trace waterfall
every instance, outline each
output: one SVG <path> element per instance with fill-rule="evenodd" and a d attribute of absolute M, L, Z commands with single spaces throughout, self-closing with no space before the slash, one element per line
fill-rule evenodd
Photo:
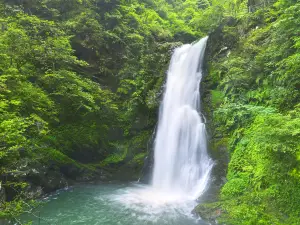
<path fill-rule="evenodd" d="M 154 146 L 154 167 L 152 183 L 152 187 L 159 190 L 183 196 L 188 199 L 197 199 L 207 188 L 213 163 L 207 153 L 206 133 L 205 122 L 200 113 L 200 84 L 202 77 L 203 62 L 206 45 L 208 37 L 206 37 L 194 44 L 188 44 L 175 49 L 169 67 L 163 100 L 160 107 L 158 126 Z"/>

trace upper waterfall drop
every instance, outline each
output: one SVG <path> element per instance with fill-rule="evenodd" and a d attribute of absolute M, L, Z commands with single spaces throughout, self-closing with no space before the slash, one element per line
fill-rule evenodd
<path fill-rule="evenodd" d="M 205 124 L 200 115 L 200 84 L 202 77 L 203 64 L 206 45 L 208 37 L 206 37 L 194 44 L 187 44 L 175 49 L 169 67 L 164 95 L 160 108 L 158 126 L 154 146 L 154 167 L 152 184 L 153 188 L 172 193 L 190 199 L 197 199 L 207 188 L 213 163 L 207 153 L 206 134 Z"/>

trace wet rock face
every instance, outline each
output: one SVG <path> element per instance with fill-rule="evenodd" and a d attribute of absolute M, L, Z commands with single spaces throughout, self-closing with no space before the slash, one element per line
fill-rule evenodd
<path fill-rule="evenodd" d="M 4 186 L 3 188 L 1 181 L 0 184 L 0 207 L 6 200 L 6 196 Z"/>
<path fill-rule="evenodd" d="M 9 221 L 5 219 L 0 219 L 0 225 L 8 225 L 9 223 Z"/>
<path fill-rule="evenodd" d="M 36 199 L 40 198 L 44 195 L 55 191 L 61 189 L 66 188 L 77 183 L 95 181 L 100 181 L 107 180 L 110 175 L 105 171 L 99 169 L 92 172 L 86 169 L 82 168 L 78 168 L 71 164 L 69 167 L 66 166 L 60 169 L 58 168 L 48 168 L 41 165 L 37 165 L 36 169 L 31 169 L 28 173 L 23 179 L 26 180 L 27 185 L 23 193 L 27 199 Z M 18 193 L 13 192 L 10 190 L 8 190 L 9 199 L 13 199 Z M 5 192 L 0 190 L 0 202 L 6 198 Z M 4 190 L 4 188 L 1 189 Z"/>
<path fill-rule="evenodd" d="M 144 165 L 142 171 L 142 176 L 141 174 L 140 182 L 147 184 L 149 184 L 151 183 L 153 167 L 154 165 L 154 160 L 153 153 L 154 151 L 152 150 L 149 154 L 144 160 Z"/>
<path fill-rule="evenodd" d="M 60 172 L 54 171 L 49 171 L 46 175 L 46 179 L 43 180 L 43 185 L 46 192 L 51 192 L 55 190 L 63 188 L 68 186 L 68 183 L 66 179 Z"/>
<path fill-rule="evenodd" d="M 230 17 L 226 19 L 227 20 L 211 33 L 209 35 L 206 52 L 206 64 L 207 64 L 213 61 L 228 55 L 231 49 L 235 47 L 238 40 L 238 37 L 234 35 L 230 35 L 227 33 L 223 32 L 224 28 L 227 27 L 232 27 L 236 26 L 238 22 L 235 18 L 230 18 Z"/>
<path fill-rule="evenodd" d="M 30 196 L 34 197 L 39 195 L 39 194 L 51 192 L 65 187 L 69 185 L 65 177 L 59 170 L 52 168 L 48 168 L 41 165 L 36 165 L 36 168 L 31 170 L 27 175 L 25 179 L 29 184 L 29 186 L 27 189 L 29 196 Z"/>
<path fill-rule="evenodd" d="M 36 199 L 42 197 L 42 196 L 44 193 L 43 188 L 41 186 L 37 186 L 30 184 L 29 184 L 26 189 L 25 191 L 26 193 L 26 197 L 29 199 Z"/>
<path fill-rule="evenodd" d="M 214 166 L 212 172 L 212 181 L 209 189 L 206 193 L 204 197 L 203 201 L 213 201 L 217 199 L 218 193 L 221 188 L 224 184 L 226 180 L 226 172 L 229 159 L 227 148 L 226 138 L 223 133 L 218 132 L 217 126 L 214 122 L 214 111 L 216 110 L 216 106 L 212 102 L 212 91 L 215 90 L 218 84 L 216 82 L 212 77 L 210 73 L 212 62 L 223 55 L 228 53 L 231 45 L 222 32 L 223 26 L 219 26 L 210 36 L 207 45 L 205 61 L 205 73 L 201 85 L 202 97 L 201 101 L 202 109 L 201 107 L 202 113 L 205 117 L 207 134 L 208 136 L 208 151 L 211 157 L 214 161 Z M 231 20 L 230 23 L 234 23 Z"/>
<path fill-rule="evenodd" d="M 215 163 L 212 173 L 212 181 L 209 189 L 203 197 L 201 197 L 201 204 L 194 209 L 194 213 L 199 215 L 203 219 L 208 221 L 212 224 L 216 224 L 217 218 L 223 214 L 220 208 L 217 204 L 219 193 L 222 187 L 226 182 L 226 177 L 229 160 L 229 156 L 227 146 L 227 136 L 219 131 L 218 125 L 214 120 L 214 112 L 220 107 L 213 102 L 212 93 L 218 90 L 218 78 L 213 74 L 214 70 L 214 63 L 220 59 L 228 56 L 233 48 L 236 46 L 238 40 L 236 36 L 224 32 L 223 30 L 236 25 L 237 21 L 233 18 L 228 18 L 227 20 L 209 35 L 206 51 L 205 64 L 205 73 L 201 83 L 202 97 L 201 103 L 202 107 L 202 112 L 206 119 L 206 126 L 208 137 L 208 150 L 211 157 Z"/>
<path fill-rule="evenodd" d="M 106 180 L 110 177 L 110 174 L 104 170 L 95 168 L 94 170 L 90 170 L 86 168 L 82 167 L 78 167 L 72 164 L 65 164 L 61 166 L 46 167 L 42 165 L 36 165 L 36 169 L 32 169 L 27 175 L 24 179 L 29 183 L 29 187 L 27 188 L 28 194 L 34 198 L 39 197 L 44 194 L 55 191 L 59 189 L 65 188 L 79 182 L 101 181 Z"/>

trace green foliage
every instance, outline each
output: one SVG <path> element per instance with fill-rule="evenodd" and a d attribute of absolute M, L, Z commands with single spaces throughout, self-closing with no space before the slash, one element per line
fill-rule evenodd
<path fill-rule="evenodd" d="M 33 182 L 32 173 L 50 171 L 67 176 L 66 167 L 92 173 L 99 167 L 114 168 L 132 167 L 138 172 L 147 153 L 147 145 L 157 120 L 157 111 L 166 69 L 173 49 L 183 43 L 192 42 L 207 34 L 221 31 L 226 44 L 211 57 L 210 76 L 216 86 L 210 93 L 217 132 L 226 135 L 219 143 L 227 143 L 231 158 L 227 176 L 228 181 L 221 191 L 221 205 L 225 213 L 222 218 L 226 223 L 239 224 L 298 224 L 300 193 L 297 187 L 300 181 L 299 118 L 300 57 L 299 20 L 300 5 L 298 1 L 279 0 L 262 8 L 256 8 L 256 13 L 248 13 L 248 0 L 178 0 L 174 1 L 156 0 L 129 1 L 121 0 L 106 1 L 100 0 L 29 0 L 25 1 L 7 0 L 0 2 L 0 183 L 8 194 L 6 201 L 0 203 L 0 217 L 13 217 L 28 207 L 26 190 Z"/>
<path fill-rule="evenodd" d="M 115 96 L 111 91 L 103 89 L 99 84 L 79 74 L 74 68 L 86 68 L 89 64 L 80 60 L 74 55 L 74 51 L 71 46 L 71 37 L 59 23 L 41 19 L 36 16 L 26 14 L 21 10 L 17 13 L 10 13 L 7 9 L 8 14 L 2 15 L 1 21 L 2 29 L 0 33 L 0 47 L 1 51 L 0 76 L 0 177 L 8 202 L 1 203 L 0 207 L 3 212 L 1 216 L 14 217 L 21 212 L 25 205 L 21 202 L 30 198 L 26 192 L 27 188 L 24 184 L 32 185 L 31 175 L 33 170 L 39 173 L 46 168 L 54 168 L 58 170 L 65 165 L 72 165 L 76 168 L 84 167 L 77 161 L 80 156 L 73 154 L 77 149 L 91 151 L 94 155 L 93 151 L 108 143 L 107 133 L 109 128 L 116 120 L 116 105 L 114 101 Z M 38 167 L 42 162 L 43 168 Z"/>
<path fill-rule="evenodd" d="M 165 72 L 173 49 L 185 42 L 192 42 L 204 34 L 198 27 L 195 17 L 201 20 L 204 8 L 210 8 L 209 1 L 199 4 L 197 0 L 172 2 L 164 1 L 115 1 L 89 0 L 81 1 L 75 0 L 5 1 L 0 3 L 0 158 L 0 179 L 7 194 L 8 202 L 0 206 L 6 216 L 11 217 L 20 212 L 22 207 L 11 215 L 7 212 L 16 205 L 22 205 L 21 200 L 26 199 L 26 187 L 20 186 L 14 190 L 13 184 L 44 185 L 39 177 L 35 181 L 35 174 L 53 172 L 58 175 L 58 180 L 62 176 L 69 176 L 69 170 L 77 169 L 79 177 L 84 169 L 95 171 L 95 167 L 117 167 L 126 163 L 137 171 L 142 167 L 143 159 L 147 152 L 147 145 L 156 124 L 157 111 Z"/>
<path fill-rule="evenodd" d="M 223 34 L 227 42 L 234 40 L 235 44 L 222 55 L 216 55 L 211 65 L 213 82 L 217 84 L 216 90 L 211 91 L 214 113 L 214 123 L 218 133 L 226 134 L 224 139 L 229 139 L 227 147 L 230 153 L 230 159 L 227 175 L 227 182 L 221 190 L 220 199 L 221 208 L 224 212 L 221 216 L 220 221 L 229 224 L 298 224 L 300 207 L 297 203 L 300 199 L 299 184 L 300 123 L 299 116 L 299 59 L 298 37 L 299 27 L 299 2 L 278 1 L 274 6 L 248 14 L 233 25 L 228 23 L 223 29 Z M 240 35 L 235 39 L 231 39 L 232 35 Z"/>
<path fill-rule="evenodd" d="M 222 193 L 221 194 L 227 198 L 235 198 L 241 195 L 247 191 L 248 182 L 249 182 L 248 174 L 243 174 L 241 173 L 237 175 L 239 176 L 230 179 L 230 182 L 226 183 L 222 189 Z"/>
<path fill-rule="evenodd" d="M 213 107 L 217 107 L 222 103 L 224 96 L 223 92 L 221 91 L 216 90 L 212 90 L 211 93 L 211 102 L 213 106 Z"/>

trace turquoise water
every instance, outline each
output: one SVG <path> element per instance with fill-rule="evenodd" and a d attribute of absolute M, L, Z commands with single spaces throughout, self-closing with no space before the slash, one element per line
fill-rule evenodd
<path fill-rule="evenodd" d="M 182 199 L 178 196 L 172 195 L 168 193 L 164 193 L 157 191 L 150 187 L 144 185 L 132 184 L 99 184 L 95 185 L 84 185 L 76 186 L 65 191 L 61 191 L 48 197 L 43 199 L 42 204 L 34 213 L 36 215 L 25 215 L 21 218 L 22 222 L 32 221 L 34 225 L 44 225 L 48 224 L 55 225 L 138 225 L 202 225 L 208 224 L 192 216 L 191 211 L 196 204 L 193 200 Z"/>

